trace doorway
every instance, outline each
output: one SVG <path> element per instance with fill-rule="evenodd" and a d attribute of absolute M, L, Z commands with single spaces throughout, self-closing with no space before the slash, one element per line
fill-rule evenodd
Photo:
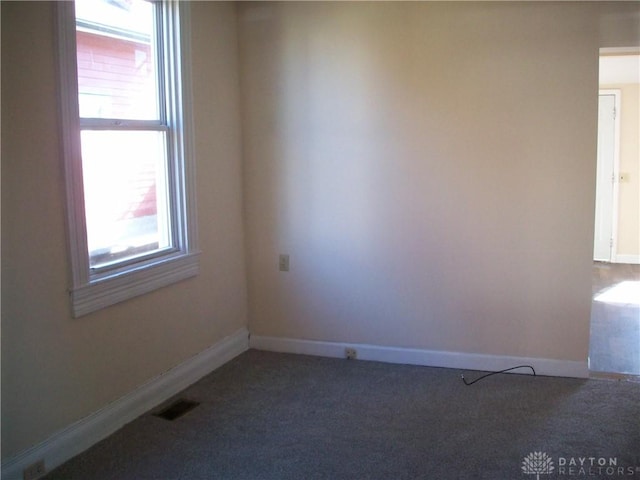
<path fill-rule="evenodd" d="M 640 214 L 640 182 L 640 154 L 638 150 L 640 117 L 640 48 L 605 51 L 601 49 L 600 66 L 600 88 L 598 100 L 598 133 L 596 195 L 592 280 L 593 289 L 589 354 L 589 368 L 592 373 L 616 374 L 640 376 L 640 224 L 636 221 Z"/>

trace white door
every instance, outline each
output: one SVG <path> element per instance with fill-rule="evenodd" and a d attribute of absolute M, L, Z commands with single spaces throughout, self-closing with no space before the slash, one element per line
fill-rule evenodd
<path fill-rule="evenodd" d="M 616 94 L 599 94 L 599 108 L 597 154 L 597 171 L 594 244 L 594 260 L 608 262 L 612 261 L 612 251 L 614 244 L 614 197 L 615 175 L 614 165 L 615 161 L 616 115 Z"/>

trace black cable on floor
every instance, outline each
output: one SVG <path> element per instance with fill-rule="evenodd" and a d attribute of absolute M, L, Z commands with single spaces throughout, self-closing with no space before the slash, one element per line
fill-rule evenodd
<path fill-rule="evenodd" d="M 515 369 L 524 368 L 529 368 L 533 372 L 533 376 L 536 376 L 536 373 L 532 365 L 521 365 L 520 366 L 516 366 L 499 371 L 491 372 L 480 377 L 470 382 L 465 379 L 464 374 L 461 375 L 463 382 L 468 386 L 473 384 L 485 378 L 493 375 L 505 373 Z"/>

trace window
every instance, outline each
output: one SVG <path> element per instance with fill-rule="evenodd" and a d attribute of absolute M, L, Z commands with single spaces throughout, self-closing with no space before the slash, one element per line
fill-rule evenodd
<path fill-rule="evenodd" d="M 191 118 L 186 106 L 190 104 L 188 43 L 184 35 L 188 30 L 188 2 L 131 0 L 78 0 L 58 3 L 62 132 L 67 193 L 72 280 L 71 297 L 74 316 L 79 316 L 198 274 L 195 215 L 194 164 L 191 143 Z"/>

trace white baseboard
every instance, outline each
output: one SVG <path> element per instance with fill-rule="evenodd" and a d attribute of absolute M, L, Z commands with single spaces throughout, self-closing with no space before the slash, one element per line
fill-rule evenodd
<path fill-rule="evenodd" d="M 58 432 L 43 442 L 2 463 L 1 471 L 3 480 L 22 480 L 24 468 L 43 458 L 48 472 L 90 447 L 141 415 L 175 395 L 225 363 L 247 350 L 249 333 L 245 327 L 177 366 L 144 384 L 125 396 L 83 419 Z"/>
<path fill-rule="evenodd" d="M 47 471 L 52 470 L 189 386 L 204 376 L 250 348 L 261 350 L 342 358 L 346 347 L 357 348 L 358 359 L 393 363 L 474 370 L 495 371 L 523 364 L 533 365 L 539 375 L 588 378 L 588 362 L 567 361 L 551 359 L 488 355 L 378 346 L 373 345 L 316 341 L 250 335 L 245 327 L 206 350 L 148 382 L 120 399 L 58 432 L 43 442 L 13 457 L 2 463 L 1 474 L 3 480 L 21 480 L 23 470 L 38 460 L 44 460 Z"/>
<path fill-rule="evenodd" d="M 640 264 L 640 255 L 617 254 L 615 257 L 614 263 L 629 264 Z"/>
<path fill-rule="evenodd" d="M 250 335 L 250 348 L 260 350 L 340 358 L 345 358 L 345 348 L 356 348 L 358 360 L 370 360 L 391 363 L 451 368 L 468 370 L 497 371 L 519 365 L 532 365 L 538 375 L 579 378 L 589 378 L 588 362 L 550 359 L 465 353 L 379 346 L 373 345 L 315 341 L 286 338 Z"/>

